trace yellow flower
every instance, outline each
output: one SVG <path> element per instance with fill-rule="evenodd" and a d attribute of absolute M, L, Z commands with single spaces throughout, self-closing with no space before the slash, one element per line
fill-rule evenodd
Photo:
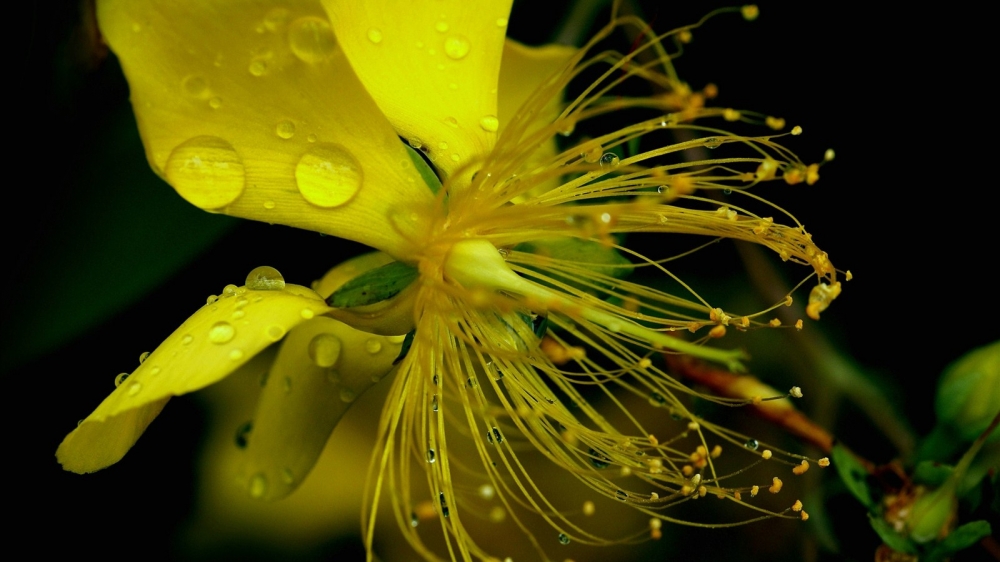
<path fill-rule="evenodd" d="M 210 300 L 160 346 L 62 443 L 56 455 L 67 471 L 92 472 L 119 461 L 171 397 L 203 388 L 258 360 L 269 364 L 252 426 L 247 429 L 241 483 L 252 497 L 275 500 L 293 492 L 310 471 L 338 420 L 357 396 L 395 371 L 367 481 L 371 507 L 362 515 L 370 557 L 379 498 L 388 497 L 402 533 L 422 557 L 491 558 L 470 533 L 470 515 L 513 519 L 529 537 L 543 520 L 557 543 L 606 544 L 615 540 L 580 522 L 580 506 L 558 505 L 528 472 L 539 461 L 562 470 L 589 497 L 624 503 L 652 517 L 648 535 L 658 539 L 665 507 L 710 494 L 748 507 L 754 515 L 807 518 L 800 505 L 778 512 L 749 504 L 760 488 L 781 491 L 779 477 L 759 485 L 733 485 L 716 465 L 724 441 L 763 458 L 793 457 L 796 475 L 809 468 L 806 460 L 760 444 L 694 415 L 684 397 L 691 394 L 731 406 L 775 397 L 718 398 L 696 394 L 666 373 L 661 353 L 684 353 L 740 371 L 743 352 L 701 345 L 728 332 L 776 325 L 767 312 L 726 311 L 709 303 L 666 268 L 667 257 L 621 245 L 625 235 L 651 248 L 646 232 L 734 238 L 764 245 L 785 260 L 810 265 L 820 281 L 809 295 L 808 315 L 815 319 L 840 292 L 837 272 L 795 219 L 751 193 L 758 184 L 774 180 L 816 183 L 819 164 L 806 165 L 775 141 L 784 121 L 752 112 L 704 107 L 714 88 L 695 93 L 676 77 L 667 47 L 688 41 L 694 25 L 659 36 L 634 17 L 617 17 L 583 48 L 529 48 L 505 39 L 510 1 L 444 1 L 427 6 L 401 1 L 171 2 L 108 0 L 97 4 L 100 27 L 125 69 L 150 166 L 187 200 L 205 210 L 306 229 L 360 242 L 380 251 L 344 263 L 310 288 L 287 284 L 277 271 L 263 266 Z M 637 48 L 626 55 L 596 48 L 617 28 L 635 35 Z M 703 119 L 769 126 L 759 136 L 743 136 L 694 121 Z M 437 548 L 428 545 L 430 520 L 438 521 Z M 571 82 L 584 84 L 566 104 L 561 97 Z M 741 205 L 718 203 L 718 194 L 742 196 Z M 787 215 L 790 226 L 751 208 Z M 673 332 L 703 333 L 694 343 Z M 756 18 L 756 7 L 745 7 L 743 17 Z M 671 285 L 687 297 L 660 290 Z M 595 508 L 582 501 L 584 517 Z"/>

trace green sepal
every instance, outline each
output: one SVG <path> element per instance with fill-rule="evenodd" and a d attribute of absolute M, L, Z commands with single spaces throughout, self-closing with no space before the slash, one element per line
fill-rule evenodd
<path fill-rule="evenodd" d="M 406 144 L 404 145 L 410 158 L 427 187 L 436 195 L 440 190 L 442 186 L 441 180 L 427 162 L 417 150 Z"/>
<path fill-rule="evenodd" d="M 412 283 L 418 277 L 418 271 L 415 267 L 399 262 L 393 262 L 383 266 L 370 270 L 347 282 L 333 293 L 327 300 L 327 304 L 336 308 L 347 308 L 372 304 L 392 298 Z"/>
<path fill-rule="evenodd" d="M 912 554 L 917 554 L 918 550 L 916 546 L 912 541 L 895 531 L 885 520 L 870 513 L 868 515 L 871 526 L 886 545 L 896 551 Z"/>
<path fill-rule="evenodd" d="M 877 505 L 872 496 L 868 481 L 868 472 L 852 453 L 839 444 L 833 447 L 831 451 L 831 460 L 841 479 L 853 495 L 864 505 L 869 509 L 874 509 Z"/>
<path fill-rule="evenodd" d="M 950 557 L 954 554 L 973 545 L 983 538 L 991 535 L 992 531 L 990 524 L 984 519 L 967 523 L 957 528 L 933 547 L 922 560 L 929 562 L 939 561 Z"/>

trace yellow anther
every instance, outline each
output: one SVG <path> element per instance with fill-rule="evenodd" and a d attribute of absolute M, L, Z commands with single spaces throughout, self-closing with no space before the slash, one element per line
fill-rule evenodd
<path fill-rule="evenodd" d="M 781 323 L 780 319 L 776 318 L 774 318 L 769 322 L 769 326 L 774 327 L 780 327 Z"/>
<path fill-rule="evenodd" d="M 695 421 L 690 421 L 687 426 L 689 430 L 696 431 L 701 428 L 699 423 Z"/>
<path fill-rule="evenodd" d="M 650 496 L 651 501 L 652 500 L 656 500 L 660 498 L 659 497 L 658 493 L 654 492 L 652 492 Z"/>
<path fill-rule="evenodd" d="M 791 134 L 796 136 L 802 134 L 803 130 L 801 126 L 796 125 L 792 128 L 790 132 Z"/>
<path fill-rule="evenodd" d="M 803 459 L 801 462 L 801 464 L 793 468 L 793 474 L 800 475 L 804 473 L 808 470 L 810 465 L 808 461 Z"/>
<path fill-rule="evenodd" d="M 699 497 L 704 497 L 707 493 L 707 487 L 705 486 L 699 486 L 698 489 L 698 493 Z"/>
<path fill-rule="evenodd" d="M 715 445 L 711 451 L 710 455 L 712 459 L 717 458 L 722 454 L 722 449 L 720 445 Z"/>
<path fill-rule="evenodd" d="M 740 119 L 741 115 L 739 112 L 731 108 L 728 108 L 723 111 L 723 118 L 727 121 L 736 121 Z"/>
<path fill-rule="evenodd" d="M 762 451 L 761 455 L 764 460 L 769 460 L 773 455 L 772 451 L 768 449 L 764 449 L 766 450 Z"/>
<path fill-rule="evenodd" d="M 802 319 L 798 319 L 795 324 L 794 327 L 798 330 L 802 330 L 803 328 L 803 321 Z"/>
<path fill-rule="evenodd" d="M 641 369 L 645 369 L 650 367 L 652 363 L 650 359 L 646 358 L 642 358 L 638 363 L 637 366 Z"/>
<path fill-rule="evenodd" d="M 595 505 L 592 501 L 588 500 L 584 502 L 582 510 L 584 515 L 589 516 L 593 515 L 595 512 Z"/>
<path fill-rule="evenodd" d="M 651 445 L 656 446 L 659 444 L 658 439 L 652 434 L 648 434 L 648 439 Z"/>
<path fill-rule="evenodd" d="M 707 99 L 712 99 L 718 96 L 718 89 L 717 85 L 713 83 L 709 83 L 703 88 L 702 92 L 703 96 Z"/>
<path fill-rule="evenodd" d="M 802 502 L 801 501 L 797 499 L 791 508 L 792 510 L 797 512 L 802 510 L 803 506 Z"/>
<path fill-rule="evenodd" d="M 814 185 L 818 181 L 820 176 L 818 172 L 819 168 L 819 164 L 810 164 L 806 169 L 806 183 L 809 185 Z"/>
<path fill-rule="evenodd" d="M 793 299 L 791 295 L 786 295 L 785 301 L 784 302 L 785 306 L 791 307 L 793 303 Z"/>
<path fill-rule="evenodd" d="M 740 501 L 741 501 L 741 493 L 738 491 L 734 491 L 733 496 L 735 500 Z"/>
<path fill-rule="evenodd" d="M 740 326 L 745 328 L 750 326 L 750 318 L 746 316 L 745 316 L 740 319 Z"/>
<path fill-rule="evenodd" d="M 795 398 L 802 398 L 803 394 L 801 388 L 797 386 L 793 386 L 789 391 L 789 395 Z"/>
<path fill-rule="evenodd" d="M 817 463 L 820 467 L 824 468 L 830 466 L 830 462 L 829 458 L 825 457 L 818 459 Z"/>
<path fill-rule="evenodd" d="M 693 474 L 694 470 L 692 466 L 690 465 L 684 465 L 682 468 L 682 472 L 684 476 L 689 477 Z"/>
<path fill-rule="evenodd" d="M 850 281 L 853 279 L 853 275 L 851 271 L 849 270 L 848 269 L 845 275 L 845 279 L 848 281 Z"/>
<path fill-rule="evenodd" d="M 700 473 L 691 477 L 690 481 L 692 486 L 697 486 L 701 483 L 702 477 Z"/>
<path fill-rule="evenodd" d="M 758 181 L 766 181 L 775 179 L 778 168 L 778 162 L 769 157 L 760 163 L 756 171 L 755 176 Z"/>
<path fill-rule="evenodd" d="M 800 512 L 800 517 L 802 521 L 807 521 L 809 518 L 809 516 L 807 512 L 803 510 L 803 511 Z"/>
<path fill-rule="evenodd" d="M 680 492 L 682 495 L 687 496 L 691 495 L 692 492 L 694 492 L 694 488 L 688 485 L 685 485 L 681 487 Z"/>
<path fill-rule="evenodd" d="M 827 149 L 824 154 L 824 161 L 828 162 L 834 160 L 835 156 L 835 153 L 833 149 Z"/>
<path fill-rule="evenodd" d="M 708 335 L 713 338 L 722 338 L 726 333 L 726 327 L 722 325 L 717 325 L 711 329 Z"/>
<path fill-rule="evenodd" d="M 651 529 L 660 529 L 662 525 L 662 521 L 656 518 L 651 518 L 649 522 L 649 525 Z"/>
<path fill-rule="evenodd" d="M 691 332 L 693 333 L 695 332 L 702 327 L 702 324 L 697 322 L 692 322 L 687 325 L 687 329 Z"/>
<path fill-rule="evenodd" d="M 766 234 L 771 227 L 773 223 L 773 217 L 766 217 L 761 220 L 759 224 L 753 228 L 753 232 L 757 235 L 762 235 Z"/>
<path fill-rule="evenodd" d="M 741 13 L 745 20 L 750 21 L 754 21 L 759 15 L 759 8 L 755 5 L 744 5 L 741 9 Z"/>
<path fill-rule="evenodd" d="M 755 497 L 759 492 L 759 486 L 755 485 L 751 487 L 751 497 Z"/>
<path fill-rule="evenodd" d="M 784 119 L 778 117 L 768 116 L 765 120 L 765 124 L 770 128 L 774 130 L 780 130 L 784 128 L 786 123 Z"/>
<path fill-rule="evenodd" d="M 777 477 L 772 478 L 772 485 L 767 490 L 773 494 L 779 493 L 782 488 L 783 482 Z"/>
<path fill-rule="evenodd" d="M 680 42 L 685 44 L 689 43 L 693 39 L 692 34 L 690 30 L 685 29 L 681 30 L 677 37 Z"/>
<path fill-rule="evenodd" d="M 794 167 L 786 170 L 783 175 L 783 178 L 788 185 L 795 185 L 802 182 L 804 179 L 804 172 L 802 168 L 798 167 Z"/>
<path fill-rule="evenodd" d="M 806 308 L 807 315 L 814 320 L 820 320 L 820 313 L 827 309 L 832 301 L 838 297 L 841 291 L 841 286 L 840 282 L 835 282 L 831 284 L 820 283 L 811 290 L 809 297 L 809 303 Z"/>
<path fill-rule="evenodd" d="M 759 405 L 763 402 L 763 398 L 758 395 L 756 395 L 751 397 L 751 401 L 753 405 Z"/>
<path fill-rule="evenodd" d="M 619 471 L 620 476 L 625 477 L 629 476 L 632 472 L 631 468 L 626 466 L 622 466 Z"/>

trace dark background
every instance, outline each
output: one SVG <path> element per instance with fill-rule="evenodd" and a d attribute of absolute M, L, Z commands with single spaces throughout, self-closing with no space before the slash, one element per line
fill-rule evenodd
<path fill-rule="evenodd" d="M 262 264 L 273 265 L 290 281 L 306 284 L 361 246 L 303 231 L 209 215 L 188 206 L 148 170 L 127 101 L 127 86 L 113 56 L 102 58 L 78 2 L 53 0 L 26 10 L 19 64 L 24 66 L 21 100 L 12 110 L 17 148 L 8 165 L 4 249 L 8 266 L 3 303 L 2 363 L 11 447 L 7 456 L 15 502 L 9 512 L 26 528 L 41 530 L 51 541 L 31 544 L 37 552 L 127 558 L 139 544 L 145 557 L 190 556 L 176 536 L 193 506 L 195 464 L 206 414 L 196 399 L 176 398 L 122 463 L 86 478 L 63 472 L 53 458 L 58 442 L 109 393 L 115 373 L 133 370 L 140 352 L 152 349 L 210 294 Z M 993 65 L 974 19 L 948 8 L 932 13 L 857 11 L 822 2 L 788 7 L 762 2 L 760 19 L 748 24 L 737 16 L 722 16 L 698 31 L 677 69 L 696 89 L 712 81 L 722 90 L 716 104 L 778 114 L 807 131 L 788 144 L 806 160 L 818 160 L 828 146 L 838 153 L 816 186 L 768 187 L 765 196 L 795 213 L 838 267 L 856 275 L 817 329 L 868 371 L 901 409 L 918 435 L 931 430 L 934 383 L 942 369 L 965 351 L 997 339 L 998 297 L 987 266 L 996 262 L 996 181 L 981 162 L 993 144 L 987 117 L 992 111 L 984 77 Z M 842 552 L 821 557 L 867 560 L 878 543 L 858 506 L 840 495 L 828 503 Z M 653 552 L 763 559 L 731 531 L 687 531 L 652 546 Z M 564 3 L 516 2 L 509 34 L 530 44 L 546 41 L 566 11 Z M 884 463 L 895 451 L 850 404 L 842 404 L 832 431 L 868 457 Z M 641 7 L 658 31 L 697 20 L 715 4 L 643 2 Z M 355 537 L 333 537 L 312 554 L 358 559 L 364 554 Z M 766 557 L 796 560 L 813 551 L 790 534 L 785 545 Z M 231 546 L 228 556 L 279 557 L 283 554 L 251 543 Z M 804 380 L 808 373 L 794 373 L 789 380 Z M 15 531 L 8 541 L 25 540 Z"/>

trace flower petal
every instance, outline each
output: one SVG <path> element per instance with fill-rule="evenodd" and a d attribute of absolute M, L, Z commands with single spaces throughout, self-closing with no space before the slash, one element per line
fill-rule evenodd
<path fill-rule="evenodd" d="M 270 500 L 279 499 L 291 493 L 301 484 L 316 462 L 334 428 L 355 399 L 389 373 L 400 350 L 402 338 L 377 336 L 356 330 L 337 320 L 321 316 L 297 327 L 286 338 L 268 376 L 268 381 L 260 397 L 247 450 L 242 478 L 251 497 Z"/>
<path fill-rule="evenodd" d="M 353 72 L 336 42 L 331 26 L 318 2 L 299 1 L 284 9 L 265 2 L 168 2 L 105 0 L 98 5 L 101 30 L 120 59 L 130 85 L 133 104 L 151 167 L 188 201 L 203 209 L 273 223 L 279 223 L 355 240 L 399 256 L 406 254 L 406 243 L 390 222 L 391 210 L 432 200 L 400 140 Z"/>
<path fill-rule="evenodd" d="M 295 326 L 330 309 L 311 289 L 287 284 L 283 290 L 252 291 L 240 288 L 234 293 L 202 307 L 175 331 L 72 432 L 63 441 L 55 454 L 65 470 L 80 473 L 93 472 L 113 464 L 122 458 L 171 397 L 200 389 L 224 378 L 268 346 L 279 340 Z"/>
<path fill-rule="evenodd" d="M 450 176 L 461 165 L 488 153 L 493 146 L 498 128 L 496 93 L 503 44 L 511 0 L 495 0 L 476 2 L 449 0 L 428 5 L 407 0 L 323 0 L 339 41 L 359 77 L 401 136 L 424 149 L 438 169 Z"/>
<path fill-rule="evenodd" d="M 504 44 L 502 64 L 500 70 L 498 102 L 498 115 L 502 124 L 508 123 L 527 100 L 545 81 L 566 65 L 577 49 L 561 45 L 547 45 L 539 47 L 530 47 L 509 39 Z M 537 116 L 539 124 L 548 124 L 554 121 L 561 110 L 561 99 L 554 96 Z"/>

